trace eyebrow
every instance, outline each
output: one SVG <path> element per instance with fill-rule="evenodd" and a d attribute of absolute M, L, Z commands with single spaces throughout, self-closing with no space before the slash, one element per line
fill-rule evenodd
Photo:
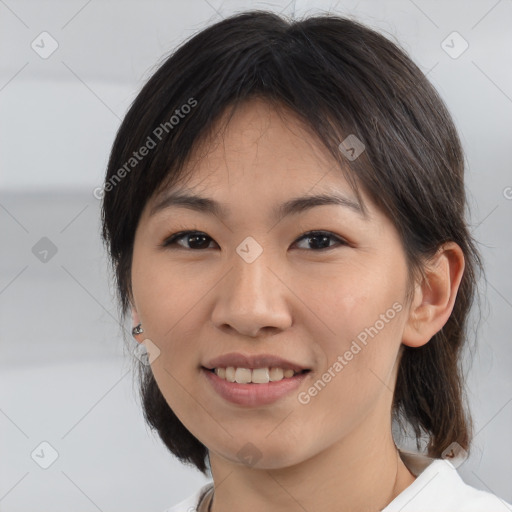
<path fill-rule="evenodd" d="M 273 212 L 274 217 L 281 219 L 292 214 L 298 214 L 317 206 L 334 205 L 345 207 L 355 212 L 364 219 L 367 219 L 367 215 L 361 204 L 355 200 L 338 194 L 320 194 L 318 195 L 309 195 L 290 199 L 275 208 Z M 220 203 L 213 199 L 197 195 L 184 192 L 171 192 L 166 195 L 151 208 L 150 213 L 150 217 L 170 207 L 180 207 L 203 213 L 213 214 L 218 217 L 224 218 L 229 217 L 229 210 Z"/>

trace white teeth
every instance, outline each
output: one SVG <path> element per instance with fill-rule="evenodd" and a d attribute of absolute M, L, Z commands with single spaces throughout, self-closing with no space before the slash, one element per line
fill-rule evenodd
<path fill-rule="evenodd" d="M 215 368 L 214 373 L 220 378 L 232 382 L 243 384 L 250 383 L 263 384 L 282 380 L 284 378 L 290 378 L 294 376 L 296 372 L 291 369 L 283 369 L 278 367 L 250 369 L 239 367 L 231 367 L 223 368 Z"/>
<path fill-rule="evenodd" d="M 235 380 L 236 382 L 241 384 L 250 383 L 251 381 L 251 373 L 252 373 L 250 369 L 242 368 L 237 368 L 235 372 Z"/>
<path fill-rule="evenodd" d="M 294 373 L 294 371 L 290 369 L 286 369 L 285 371 L 284 369 L 284 378 L 289 378 L 293 377 Z"/>
<path fill-rule="evenodd" d="M 276 368 L 271 368 L 269 373 L 270 381 L 278 381 L 283 379 L 284 377 L 284 373 L 283 369 L 274 367 Z"/>
<path fill-rule="evenodd" d="M 215 372 L 220 378 L 225 379 L 226 379 L 226 368 L 217 368 L 216 367 Z"/>
<path fill-rule="evenodd" d="M 270 380 L 269 373 L 269 369 L 267 368 L 260 368 L 252 370 L 252 382 L 255 383 L 268 383 Z"/>
<path fill-rule="evenodd" d="M 235 368 L 233 367 L 227 367 L 226 369 L 226 373 L 225 377 L 227 381 L 231 382 L 235 382 Z"/>

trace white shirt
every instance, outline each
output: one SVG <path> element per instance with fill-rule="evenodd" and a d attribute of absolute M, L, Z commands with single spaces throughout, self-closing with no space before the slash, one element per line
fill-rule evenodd
<path fill-rule="evenodd" d="M 504 501 L 491 493 L 473 488 L 464 482 L 453 465 L 449 461 L 442 459 L 433 459 L 418 453 L 402 451 L 400 453 L 405 465 L 416 478 L 414 482 L 409 486 L 380 512 L 512 512 L 512 505 Z M 214 484 L 210 482 L 200 488 L 195 493 L 176 505 L 166 510 L 165 512 L 196 512 L 200 496 Z"/>

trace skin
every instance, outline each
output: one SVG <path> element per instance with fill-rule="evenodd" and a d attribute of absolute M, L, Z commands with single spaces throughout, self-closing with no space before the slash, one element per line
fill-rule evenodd
<path fill-rule="evenodd" d="M 426 343 L 445 324 L 451 312 L 464 267 L 463 251 L 453 242 L 445 244 L 431 261 L 425 262 L 426 281 L 415 283 L 413 299 L 406 302 L 408 278 L 404 249 L 395 226 L 362 192 L 369 218 L 341 205 L 322 205 L 276 221 L 271 209 L 287 200 L 308 194 L 337 192 L 356 200 L 351 188 L 318 140 L 290 112 L 281 115 L 261 99 L 253 99 L 238 109 L 224 132 L 211 141 L 208 154 L 190 160 L 191 178 L 186 183 L 187 190 L 217 200 L 230 210 L 227 218 L 174 206 L 150 216 L 156 197 L 145 206 L 135 236 L 132 267 L 133 323 L 142 322 L 144 333 L 136 337 L 139 342 L 149 339 L 161 351 L 150 367 L 165 398 L 187 429 L 209 449 L 215 491 L 213 512 L 239 511 L 242 504 L 247 511 L 372 511 L 382 509 L 415 480 L 398 456 L 391 433 L 391 406 L 401 344 L 418 347 Z M 272 404 L 258 407 L 244 407 L 228 403 L 213 390 L 200 369 L 209 359 L 233 351 L 249 354 L 272 353 L 312 369 L 300 389 Z M 374 324 L 397 302 L 402 308 L 307 405 L 299 402 L 296 395 L 307 390 L 347 350 L 358 334 Z M 167 248 L 160 246 L 171 234 L 184 230 L 200 231 L 208 236 L 201 249 L 194 249 L 187 237 Z M 248 264 L 235 250 L 247 236 L 253 237 L 264 250 L 256 260 Z M 332 232 L 328 249 L 319 249 L 320 241 L 300 237 L 312 229 Z M 257 461 L 254 465 L 245 464 L 236 453 L 250 442 Z M 337 243 L 336 235 L 348 243 Z"/>

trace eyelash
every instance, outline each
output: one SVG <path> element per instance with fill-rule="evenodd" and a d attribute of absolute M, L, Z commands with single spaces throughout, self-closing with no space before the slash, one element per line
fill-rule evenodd
<path fill-rule="evenodd" d="M 194 235 L 203 235 L 213 241 L 205 232 L 188 230 L 189 231 L 180 231 L 166 238 L 160 246 L 167 249 L 174 245 L 176 245 L 177 241 L 187 236 Z M 314 230 L 305 233 L 294 242 L 295 243 L 300 240 L 322 236 L 328 237 L 337 241 L 339 246 L 345 246 L 349 245 L 347 241 L 336 235 L 328 231 Z M 311 249 L 315 252 L 320 252 L 329 250 L 337 247 L 335 246 L 324 247 L 319 249 Z M 183 247 L 179 248 L 195 251 L 201 251 L 206 249 L 195 249 Z M 309 249 L 300 249 L 304 251 Z"/>

